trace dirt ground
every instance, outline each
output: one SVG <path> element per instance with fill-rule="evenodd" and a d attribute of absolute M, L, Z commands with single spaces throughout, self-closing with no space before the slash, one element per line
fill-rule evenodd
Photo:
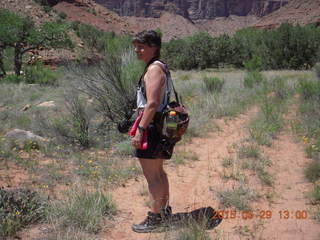
<path fill-rule="evenodd" d="M 219 226 L 207 232 L 212 239 L 236 240 L 240 239 L 291 240 L 315 240 L 320 239 L 320 225 L 312 217 L 312 207 L 306 195 L 312 188 L 312 184 L 307 181 L 304 176 L 305 165 L 311 160 L 305 157 L 303 144 L 290 132 L 290 119 L 295 118 L 294 108 L 287 113 L 285 127 L 273 142 L 271 147 L 262 147 L 261 151 L 264 156 L 271 160 L 272 164 L 266 169 L 274 178 L 273 186 L 262 185 L 253 171 L 245 170 L 246 185 L 260 195 L 255 201 L 251 201 L 250 205 L 254 215 L 251 219 L 244 219 L 244 212 L 236 211 L 236 218 L 225 218 Z M 217 210 L 222 210 L 217 194 L 222 191 L 236 189 L 239 185 L 239 181 L 229 178 L 225 179 L 226 169 L 221 164 L 226 157 L 237 157 L 237 146 L 245 143 L 249 140 L 247 125 L 259 110 L 253 106 L 249 111 L 234 118 L 227 118 L 214 120 L 218 128 L 202 138 L 195 138 L 189 143 L 180 144 L 175 152 L 191 152 L 197 155 L 198 160 L 188 161 L 184 164 L 173 164 L 171 160 L 166 162 L 165 168 L 169 177 L 170 189 L 170 204 L 175 212 L 181 212 L 190 211 L 200 207 L 211 206 Z M 105 240 L 155 240 L 174 239 L 176 232 L 141 234 L 136 233 L 131 230 L 131 225 L 144 219 L 148 210 L 148 199 L 146 182 L 143 176 L 139 176 L 112 190 L 112 195 L 118 207 L 118 213 L 112 221 L 106 221 L 101 232 L 95 237 Z M 19 233 L 20 239 L 45 239 L 45 232 L 49 230 L 47 225 L 31 226 Z M 6 170 L 2 171 L 0 181 L 10 182 L 11 187 L 15 186 L 25 180 L 26 174 L 21 169 L 12 168 L 13 174 Z M 298 219 L 302 212 L 307 215 L 302 219 Z M 263 214 L 268 212 L 270 218 L 263 218 Z M 240 166 L 233 166 L 236 170 L 240 170 Z M 230 208 L 223 211 L 235 210 Z"/>
<path fill-rule="evenodd" d="M 272 161 L 272 166 L 267 169 L 274 178 L 275 182 L 273 187 L 262 186 L 253 172 L 248 174 L 249 185 L 262 195 L 257 201 L 250 203 L 255 215 L 252 219 L 244 219 L 239 210 L 235 219 L 226 219 L 215 229 L 208 232 L 212 239 L 293 239 L 300 239 L 313 240 L 320 239 L 320 225 L 311 218 L 310 207 L 306 194 L 311 189 L 311 185 L 304 177 L 303 170 L 309 160 L 305 157 L 303 146 L 290 133 L 290 129 L 284 129 L 271 146 L 263 149 L 263 154 Z M 168 163 L 166 167 L 170 184 L 170 204 L 175 212 L 188 211 L 201 207 L 210 206 L 219 210 L 219 203 L 216 192 L 237 187 L 237 182 L 233 180 L 226 181 L 221 178 L 224 170 L 222 166 L 222 158 L 235 154 L 234 145 L 246 141 L 247 135 L 246 126 L 258 110 L 254 108 L 245 113 L 233 119 L 216 120 L 220 130 L 210 133 L 206 138 L 194 138 L 190 144 L 179 146 L 180 150 L 191 151 L 198 155 L 199 161 L 190 162 L 184 165 L 173 165 Z M 143 220 L 148 210 L 146 194 L 142 193 L 146 191 L 146 184 L 145 179 L 141 176 L 130 181 L 123 187 L 116 189 L 112 194 L 119 207 L 119 212 L 114 223 L 103 230 L 100 235 L 102 239 L 121 240 L 167 239 L 168 233 L 137 234 L 131 230 L 131 224 Z M 307 211 L 307 219 L 296 219 L 302 211 Z M 261 214 L 267 211 L 273 215 L 268 219 L 261 218 Z M 269 193 L 273 193 L 274 198 L 269 202 L 265 196 Z M 289 214 L 288 218 L 283 214 Z"/>

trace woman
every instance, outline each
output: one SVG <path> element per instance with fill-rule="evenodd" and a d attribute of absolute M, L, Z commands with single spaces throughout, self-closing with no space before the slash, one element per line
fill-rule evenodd
<path fill-rule="evenodd" d="M 151 210 L 147 215 L 146 219 L 139 224 L 133 224 L 132 229 L 136 232 L 150 232 L 161 226 L 171 216 L 171 208 L 169 205 L 169 188 L 168 179 L 163 167 L 164 159 L 170 159 L 173 151 L 173 146 L 167 144 L 161 140 L 160 134 L 156 126 L 159 113 L 166 106 L 171 89 L 171 81 L 168 69 L 165 64 L 159 61 L 161 44 L 161 37 L 156 31 L 143 31 L 135 36 L 132 42 L 134 46 L 134 50 L 137 55 L 138 59 L 142 61 L 146 64 L 145 71 L 140 80 L 137 92 L 137 107 L 138 111 L 143 111 L 143 115 L 140 122 L 135 136 L 131 138 L 132 145 L 136 148 L 135 155 L 139 160 L 145 177 L 147 181 L 150 195 L 151 205 Z M 143 150 L 139 149 L 141 145 L 144 131 L 147 131 L 147 149 Z"/>

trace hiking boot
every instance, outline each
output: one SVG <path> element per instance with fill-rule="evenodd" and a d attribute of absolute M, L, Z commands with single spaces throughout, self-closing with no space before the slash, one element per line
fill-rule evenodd
<path fill-rule="evenodd" d="M 160 213 L 162 220 L 165 221 L 169 220 L 172 215 L 172 208 L 168 205 L 167 207 L 163 208 L 161 208 Z"/>
<path fill-rule="evenodd" d="M 172 214 L 172 210 L 170 206 L 165 207 L 167 208 L 162 208 L 160 212 L 161 213 L 154 213 L 149 211 L 145 220 L 138 224 L 133 224 L 132 226 L 132 230 L 139 233 L 146 233 L 154 231 L 160 231 L 165 227 L 167 227 L 167 224 Z"/>
<path fill-rule="evenodd" d="M 132 230 L 139 233 L 146 233 L 151 232 L 162 226 L 162 221 L 161 214 L 157 213 L 148 212 L 145 220 L 138 224 L 133 224 L 132 226 Z"/>

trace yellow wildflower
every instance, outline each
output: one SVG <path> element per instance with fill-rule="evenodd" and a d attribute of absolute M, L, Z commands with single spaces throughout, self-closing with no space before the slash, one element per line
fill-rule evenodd
<path fill-rule="evenodd" d="M 307 144 L 309 139 L 307 138 L 309 137 L 303 136 L 302 139 L 304 144 Z"/>

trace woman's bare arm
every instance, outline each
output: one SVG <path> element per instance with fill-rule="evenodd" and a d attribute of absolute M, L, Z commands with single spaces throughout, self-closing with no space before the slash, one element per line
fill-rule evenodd
<path fill-rule="evenodd" d="M 146 129 L 152 120 L 156 112 L 156 111 L 160 104 L 161 98 L 162 89 L 164 85 L 165 81 L 165 75 L 163 71 L 160 66 L 156 65 L 150 65 L 144 77 L 146 95 L 147 97 L 147 102 L 144 109 L 144 113 L 139 125 L 145 129 Z M 139 131 L 137 131 L 135 136 L 131 140 L 133 145 L 137 148 L 139 147 L 142 139 L 142 133 Z"/>
<path fill-rule="evenodd" d="M 162 69 L 159 65 L 153 64 L 148 69 L 147 73 L 146 73 L 144 78 L 146 95 L 147 97 L 147 103 L 145 107 L 143 116 L 139 125 L 142 127 L 146 129 L 146 128 L 152 120 L 154 116 L 156 111 L 160 105 L 162 89 L 164 85 L 165 81 L 165 75 Z"/>

